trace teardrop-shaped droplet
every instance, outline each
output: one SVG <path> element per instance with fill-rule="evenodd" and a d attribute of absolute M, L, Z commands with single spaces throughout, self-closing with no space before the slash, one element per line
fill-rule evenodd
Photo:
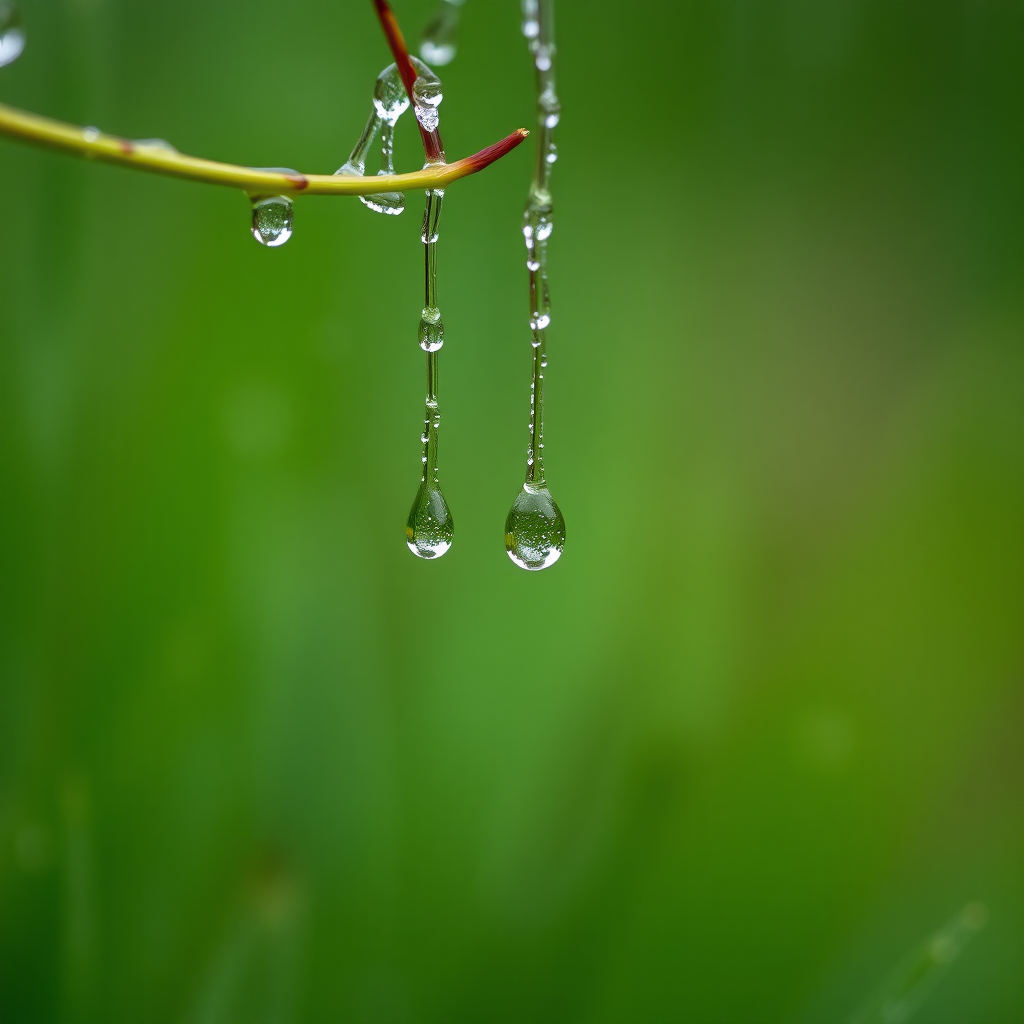
<path fill-rule="evenodd" d="M 287 196 L 272 196 L 252 199 L 252 216 L 251 229 L 253 237 L 262 244 L 269 247 L 277 247 L 287 242 L 292 235 L 293 229 L 293 203 Z"/>
<path fill-rule="evenodd" d="M 505 528 L 506 549 L 513 562 L 521 568 L 529 570 L 541 570 L 554 564 L 562 553 L 565 542 L 565 525 L 563 517 L 548 489 L 526 483 L 517 497 L 507 517 Z"/>
<path fill-rule="evenodd" d="M 407 544 L 412 553 L 424 559 L 437 558 L 446 553 L 452 544 L 454 526 L 452 517 L 439 485 L 432 481 L 424 481 L 419 488 L 408 519 L 406 528 Z"/>
<path fill-rule="evenodd" d="M 16 4 L 7 0 L 0 0 L 0 67 L 9 64 L 19 57 L 25 47 L 25 36 L 20 26 L 20 15 Z"/>

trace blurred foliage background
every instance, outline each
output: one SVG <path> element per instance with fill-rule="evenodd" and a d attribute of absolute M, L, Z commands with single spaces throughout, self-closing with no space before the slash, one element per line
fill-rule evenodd
<path fill-rule="evenodd" d="M 421 300 L 420 195 L 401 219 L 374 216 L 353 199 L 299 199 L 293 241 L 273 251 L 254 244 L 241 194 L 92 164 L 0 140 L 4 233 L 0 259 L 0 1011 L 3 1022 L 816 1022 L 845 1020 L 905 957 L 972 899 L 984 902 L 991 920 L 938 983 L 917 1020 L 998 1024 L 1024 1016 L 1024 299 L 1024 4 L 1007 0 L 621 3 L 559 0 L 560 158 L 555 170 L 548 476 L 569 525 L 566 555 L 544 574 L 517 571 L 503 552 L 503 520 L 524 474 L 529 371 L 526 276 L 519 222 L 532 159 L 526 147 L 448 192 L 440 245 L 440 296 L 447 332 L 441 368 L 442 481 L 457 524 L 454 549 L 435 565 L 409 555 L 402 528 L 418 483 L 424 361 L 414 339 Z M 344 161 L 367 115 L 374 76 L 390 60 L 368 2 L 25 0 L 26 54 L 0 73 L 2 101 L 131 137 L 166 136 L 182 151 L 240 163 L 331 172 Z M 454 159 L 533 121 L 532 75 L 514 1 L 466 4 L 457 61 L 444 71 L 443 137 Z M 396 10 L 412 40 L 431 16 L 429 0 L 398 0 Z M 398 130 L 398 168 L 419 167 L 419 144 L 407 117 Z"/>

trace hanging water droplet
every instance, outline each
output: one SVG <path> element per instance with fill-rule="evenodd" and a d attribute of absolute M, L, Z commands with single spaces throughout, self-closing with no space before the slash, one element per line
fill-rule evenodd
<path fill-rule="evenodd" d="M 427 132 L 435 132 L 439 124 L 439 115 L 438 108 L 443 99 L 442 83 L 430 68 L 422 61 L 414 57 L 409 57 L 417 72 L 417 77 L 413 86 L 414 112 L 418 121 Z"/>
<path fill-rule="evenodd" d="M 434 481 L 427 480 L 421 484 L 410 512 L 406 528 L 407 544 L 411 552 L 421 558 L 430 559 L 439 557 L 446 553 L 452 544 L 454 529 L 452 517 L 439 485 Z"/>
<path fill-rule="evenodd" d="M 0 67 L 10 64 L 20 56 L 24 49 L 25 43 L 25 36 L 23 31 L 20 27 L 20 12 L 15 4 L 6 0 L 0 0 Z"/>
<path fill-rule="evenodd" d="M 270 247 L 277 247 L 287 242 L 292 235 L 293 229 L 293 204 L 290 198 L 283 196 L 252 197 L 252 214 L 251 231 L 254 238 L 263 245 Z"/>
<path fill-rule="evenodd" d="M 403 192 L 384 192 L 358 197 L 363 204 L 373 212 L 396 216 L 402 214 L 405 208 L 405 197 Z"/>
<path fill-rule="evenodd" d="M 505 532 L 506 549 L 512 561 L 520 568 L 537 571 L 553 565 L 561 555 L 565 544 L 565 524 L 560 510 L 546 487 L 538 487 L 526 483 L 512 505 L 506 521 Z"/>
<path fill-rule="evenodd" d="M 465 0 L 440 0 L 434 15 L 424 31 L 420 49 L 420 53 L 424 61 L 431 65 L 442 66 L 451 62 L 456 54 L 456 36 L 459 18 L 459 10 Z"/>

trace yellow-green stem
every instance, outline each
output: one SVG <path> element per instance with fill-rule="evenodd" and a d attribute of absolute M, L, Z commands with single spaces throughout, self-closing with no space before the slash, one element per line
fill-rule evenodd
<path fill-rule="evenodd" d="M 205 183 L 237 188 L 251 194 L 274 195 L 365 195 L 389 191 L 409 191 L 444 188 L 451 182 L 480 170 L 518 145 L 529 133 L 522 129 L 474 155 L 452 163 L 433 166 L 412 173 L 360 177 L 339 175 L 291 174 L 217 162 L 179 153 L 171 149 L 139 144 L 127 139 L 72 125 L 0 104 L 0 134 L 76 155 L 122 166 Z"/>

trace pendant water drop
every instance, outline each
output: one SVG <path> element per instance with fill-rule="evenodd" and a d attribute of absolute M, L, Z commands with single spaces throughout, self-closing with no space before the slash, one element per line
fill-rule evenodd
<path fill-rule="evenodd" d="M 251 231 L 254 238 L 263 245 L 270 247 L 281 246 L 289 240 L 293 232 L 293 202 L 285 196 L 252 197 L 252 212 Z"/>
<path fill-rule="evenodd" d="M 425 480 L 419 488 L 407 521 L 406 529 L 407 545 L 412 553 L 421 558 L 430 559 L 439 557 L 446 553 L 451 545 L 454 533 L 454 523 L 449 509 L 439 485 L 434 481 Z"/>
<path fill-rule="evenodd" d="M 565 523 L 557 504 L 546 487 L 526 483 L 510 509 L 505 523 L 505 540 L 507 553 L 513 562 L 521 568 L 533 571 L 544 569 L 554 564 L 562 554 L 565 542 Z"/>
<path fill-rule="evenodd" d="M 553 210 L 550 186 L 552 166 L 557 156 L 553 132 L 560 118 L 560 106 L 555 88 L 553 23 L 550 0 L 522 0 L 522 30 L 534 59 L 537 87 L 537 157 L 522 222 L 529 279 L 530 312 L 529 323 L 532 352 L 529 429 L 525 483 L 509 511 L 505 526 L 506 551 L 515 565 L 534 572 L 550 567 L 559 559 L 565 546 L 565 521 L 546 484 L 544 465 L 544 402 L 548 364 L 547 339 L 552 317 L 547 272 L 547 246 L 553 230 Z"/>
<path fill-rule="evenodd" d="M 438 368 L 440 351 L 444 340 L 444 330 L 437 299 L 436 276 L 436 249 L 441 211 L 444 194 L 443 190 L 427 190 L 421 237 L 424 248 L 425 284 L 424 302 L 418 333 L 419 346 L 426 352 L 426 378 L 427 387 L 423 431 L 420 437 L 422 445 L 422 471 L 421 482 L 406 525 L 407 544 L 411 552 L 421 558 L 436 558 L 446 553 L 451 545 L 454 533 L 454 523 L 438 481 L 438 438 L 441 419 L 438 397 Z"/>

